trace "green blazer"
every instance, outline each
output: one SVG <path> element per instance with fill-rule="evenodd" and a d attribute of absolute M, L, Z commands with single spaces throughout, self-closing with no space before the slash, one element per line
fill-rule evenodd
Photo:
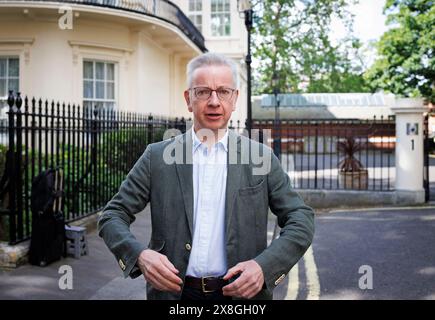
<path fill-rule="evenodd" d="M 268 147 L 229 130 L 228 160 L 225 212 L 227 261 L 229 269 L 240 262 L 254 259 L 262 268 L 265 281 L 263 288 L 253 299 L 272 299 L 272 291 L 299 260 L 311 244 L 314 232 L 314 212 L 292 188 L 289 177 L 283 170 L 278 159 Z M 191 129 L 184 134 L 158 143 L 150 144 L 124 180 L 118 192 L 106 206 L 98 220 L 98 232 L 116 258 L 125 276 L 134 278 L 142 274 L 136 263 L 139 255 L 144 249 L 149 248 L 164 254 L 180 272 L 179 277 L 184 280 L 189 258 L 193 235 L 193 201 L 192 148 Z M 135 214 L 141 212 L 149 202 L 151 206 L 152 235 L 148 246 L 136 240 L 128 227 L 135 221 Z M 278 218 L 278 223 L 281 228 L 280 236 L 267 247 L 267 224 L 269 208 Z M 158 291 L 147 283 L 147 299 L 179 299 L 181 294 Z M 173 163 L 163 160 L 163 156 L 171 158 Z M 256 154 L 263 158 L 251 156 Z"/>

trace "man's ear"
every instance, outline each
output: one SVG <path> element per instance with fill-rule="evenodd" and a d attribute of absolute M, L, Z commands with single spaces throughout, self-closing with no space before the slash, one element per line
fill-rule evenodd
<path fill-rule="evenodd" d="M 192 112 L 193 110 L 191 106 L 190 105 L 190 94 L 189 90 L 185 90 L 184 92 L 184 96 L 186 103 L 188 107 L 189 112 Z"/>

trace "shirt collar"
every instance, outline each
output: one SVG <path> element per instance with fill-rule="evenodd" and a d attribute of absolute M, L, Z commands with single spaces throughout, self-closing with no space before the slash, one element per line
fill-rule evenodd
<path fill-rule="evenodd" d="M 214 145 L 221 145 L 227 153 L 228 151 L 228 129 L 226 129 L 225 135 Z M 192 136 L 193 146 L 192 151 L 195 152 L 198 147 L 203 144 L 199 139 L 195 133 L 193 126 L 192 128 Z"/>

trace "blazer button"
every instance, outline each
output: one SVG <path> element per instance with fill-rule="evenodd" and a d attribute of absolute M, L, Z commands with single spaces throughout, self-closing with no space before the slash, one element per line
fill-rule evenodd
<path fill-rule="evenodd" d="M 275 283 L 275 287 L 276 286 L 284 279 L 285 275 L 286 274 L 282 274 L 275 282 L 274 285 Z"/>
<path fill-rule="evenodd" d="M 188 243 L 186 243 L 185 246 L 186 250 L 190 251 L 191 249 L 191 245 Z"/>

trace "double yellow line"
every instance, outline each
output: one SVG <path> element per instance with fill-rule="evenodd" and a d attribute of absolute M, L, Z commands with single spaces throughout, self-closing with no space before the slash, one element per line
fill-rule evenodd
<path fill-rule="evenodd" d="M 320 285 L 318 273 L 317 268 L 314 257 L 312 246 L 310 246 L 303 257 L 304 261 L 307 285 L 307 300 L 318 300 L 320 297 Z M 287 300 L 296 300 L 298 296 L 299 288 L 299 264 L 296 264 L 289 273 L 287 291 L 286 295 L 284 299 Z"/>

